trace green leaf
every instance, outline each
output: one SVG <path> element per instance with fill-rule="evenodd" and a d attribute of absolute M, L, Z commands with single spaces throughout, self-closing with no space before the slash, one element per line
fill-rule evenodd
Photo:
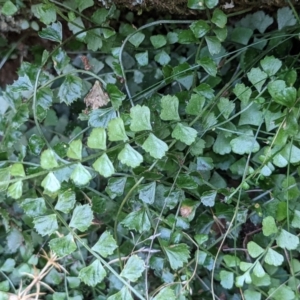
<path fill-rule="evenodd" d="M 63 102 L 69 105 L 76 100 L 81 97 L 82 82 L 81 78 L 78 77 L 73 75 L 67 75 L 64 81 L 60 86 L 58 94 L 61 103 Z"/>
<path fill-rule="evenodd" d="M 160 291 L 152 300 L 176 300 L 178 299 L 175 295 L 174 291 L 169 287 L 166 287 L 161 290 Z"/>
<path fill-rule="evenodd" d="M 129 38 L 129 42 L 137 48 L 142 43 L 145 38 L 145 35 L 143 33 L 139 32 L 136 33 L 132 36 Z"/>
<path fill-rule="evenodd" d="M 126 177 L 123 177 L 119 178 L 111 178 L 108 180 L 108 184 L 105 190 L 110 197 L 112 199 L 113 199 L 118 196 L 122 196 L 124 191 L 125 186 L 127 179 Z"/>
<path fill-rule="evenodd" d="M 126 144 L 123 149 L 122 149 L 118 155 L 118 159 L 122 162 L 121 163 L 133 168 L 135 168 L 139 166 L 143 161 L 143 157 L 140 153 L 135 150 L 128 144 Z"/>
<path fill-rule="evenodd" d="M 83 42 L 87 34 L 86 31 L 82 31 L 86 28 L 85 27 L 81 17 L 77 16 L 74 20 L 71 21 L 73 22 L 68 22 L 68 27 L 71 32 L 75 35 L 78 40 Z M 82 33 L 79 33 L 80 32 Z"/>
<path fill-rule="evenodd" d="M 276 234 L 278 230 L 276 225 L 275 220 L 272 216 L 267 216 L 269 217 L 265 217 L 262 222 L 262 228 L 264 236 L 269 236 L 273 234 Z"/>
<path fill-rule="evenodd" d="M 276 220 L 278 221 L 282 221 L 286 219 L 287 217 L 287 203 L 285 202 L 280 202 L 279 204 L 278 202 L 276 213 Z"/>
<path fill-rule="evenodd" d="M 31 6 L 31 10 L 35 17 L 45 24 L 48 25 L 56 21 L 56 13 L 55 6 L 51 4 L 47 3 L 48 4 L 39 4 L 33 5 Z"/>
<path fill-rule="evenodd" d="M 67 151 L 67 156 L 72 159 L 81 160 L 82 156 L 82 144 L 81 140 L 77 139 L 79 140 L 73 140 L 70 144 Z"/>
<path fill-rule="evenodd" d="M 208 235 L 206 234 L 198 234 L 194 236 L 194 238 L 198 245 L 202 245 L 204 243 L 208 240 Z"/>
<path fill-rule="evenodd" d="M 254 242 L 252 241 L 250 241 L 247 245 L 247 249 L 250 256 L 254 258 L 256 258 L 260 256 L 264 251 L 264 249 Z"/>
<path fill-rule="evenodd" d="M 253 30 L 249 28 L 237 27 L 236 28 L 235 27 L 231 33 L 231 38 L 232 42 L 233 42 L 244 45 L 248 45 L 248 43 L 253 34 Z"/>
<path fill-rule="evenodd" d="M 245 132 L 245 134 L 231 140 L 230 143 L 233 152 L 237 154 L 243 155 L 244 154 L 254 153 L 258 151 L 261 148 L 253 135 L 252 132 L 248 131 L 250 132 Z"/>
<path fill-rule="evenodd" d="M 174 245 L 166 246 L 163 247 L 165 252 L 166 252 L 170 265 L 173 270 L 183 267 L 183 264 L 188 262 L 190 255 L 189 249 L 187 245 L 182 243 L 183 244 L 178 244 Z"/>
<path fill-rule="evenodd" d="M 133 300 L 133 299 L 131 295 L 131 293 L 125 285 L 124 285 L 121 290 L 117 293 L 107 298 L 107 300 Z"/>
<path fill-rule="evenodd" d="M 9 1 L 5 1 L 3 6 L 2 7 L 1 12 L 2 14 L 7 16 L 11 16 L 17 12 L 18 10 L 18 9 L 14 4 L 13 2 Z"/>
<path fill-rule="evenodd" d="M 77 249 L 77 247 L 73 237 L 71 233 L 70 232 L 67 236 L 63 237 L 55 238 L 51 240 L 50 240 L 49 244 L 50 248 L 57 256 L 61 258 L 71 254 L 72 253 Z"/>
<path fill-rule="evenodd" d="M 236 287 L 243 287 L 244 283 L 245 281 L 245 283 L 250 284 L 252 281 L 251 277 L 249 273 L 250 272 L 247 272 L 240 276 L 237 276 L 235 282 Z"/>
<path fill-rule="evenodd" d="M 94 149 L 98 149 L 105 150 L 106 148 L 106 132 L 104 128 L 93 128 L 92 131 L 89 136 L 87 142 L 87 146 L 90 148 Z"/>
<path fill-rule="evenodd" d="M 192 44 L 197 43 L 197 39 L 194 35 L 192 31 L 193 30 L 187 29 L 182 29 L 178 31 L 178 43 L 185 44 Z"/>
<path fill-rule="evenodd" d="M 210 27 L 206 21 L 202 20 L 200 20 L 193 22 L 190 26 L 190 28 L 194 34 L 196 38 L 200 38 L 204 36 L 205 34 L 209 32 L 210 28 Z"/>
<path fill-rule="evenodd" d="M 300 192 L 297 186 L 297 182 L 294 176 L 286 176 L 286 177 L 282 182 L 282 189 L 285 191 L 284 196 L 283 196 L 286 201 L 290 201 L 290 199 L 296 199 L 300 196 Z"/>
<path fill-rule="evenodd" d="M 159 52 L 155 55 L 154 60 L 160 64 L 160 65 L 164 66 L 168 64 L 171 60 L 170 56 L 163 50 Z"/>
<path fill-rule="evenodd" d="M 271 284 L 271 279 L 269 275 L 267 274 L 266 274 L 262 277 L 258 277 L 254 275 L 256 274 L 252 274 L 252 281 L 253 285 L 258 286 L 256 287 L 265 286 L 270 286 Z"/>
<path fill-rule="evenodd" d="M 220 112 L 223 115 L 225 119 L 229 119 L 228 118 L 235 108 L 235 104 L 227 98 L 221 97 L 219 100 L 217 105 Z"/>
<path fill-rule="evenodd" d="M 154 182 L 140 186 L 139 191 L 139 199 L 143 201 L 145 203 L 149 204 L 153 204 L 155 199 L 156 184 L 155 180 Z"/>
<path fill-rule="evenodd" d="M 191 70 L 191 65 L 186 62 L 184 62 L 178 65 L 173 68 L 173 78 L 183 85 L 186 89 L 190 89 L 190 88 L 192 84 L 192 78 L 193 76 Z M 167 73 L 167 77 L 172 75 L 170 74 L 172 73 L 168 74 Z M 168 79 L 169 81 L 169 78 L 165 78 Z"/>
<path fill-rule="evenodd" d="M 123 120 L 120 118 L 115 118 L 111 120 L 110 121 L 108 124 L 108 132 L 109 140 L 112 141 L 124 141 L 128 140 L 128 138 L 126 134 Z"/>
<path fill-rule="evenodd" d="M 213 15 L 211 21 L 213 23 L 220 28 L 224 28 L 227 22 L 227 17 L 225 13 L 221 10 L 217 8 L 217 9 L 214 10 Z"/>
<path fill-rule="evenodd" d="M 296 228 L 300 228 L 300 211 L 296 210 L 294 210 L 294 214 L 293 219 L 291 225 L 292 227 Z"/>
<path fill-rule="evenodd" d="M 0 192 L 2 192 L 6 190 L 9 184 L 10 183 L 6 183 L 9 179 L 10 181 L 10 169 L 9 167 L 5 168 L 1 167 L 3 168 L 0 168 Z"/>
<path fill-rule="evenodd" d="M 94 1 L 92 0 L 75 0 L 75 1 L 80 12 L 81 12 L 85 9 L 94 5 Z"/>
<path fill-rule="evenodd" d="M 132 282 L 136 282 L 139 279 L 146 268 L 144 261 L 139 257 L 136 255 L 132 255 L 129 259 L 125 265 L 125 266 L 120 275 L 121 276 Z"/>
<path fill-rule="evenodd" d="M 16 253 L 20 247 L 24 245 L 24 238 L 20 231 L 14 227 L 12 227 L 6 237 L 6 244 L 7 248 L 10 252 L 11 253 Z"/>
<path fill-rule="evenodd" d="M 277 18 L 278 30 L 280 30 L 286 27 L 295 25 L 297 22 L 292 10 L 290 7 L 284 7 L 277 10 Z"/>
<path fill-rule="evenodd" d="M 213 55 L 218 54 L 221 50 L 221 44 L 217 37 L 211 37 L 205 36 L 206 43 L 210 54 Z"/>
<path fill-rule="evenodd" d="M 41 38 L 47 39 L 52 41 L 61 43 L 62 41 L 62 24 L 59 22 L 55 23 L 53 23 L 45 28 L 44 28 L 38 33 Z"/>
<path fill-rule="evenodd" d="M 251 103 L 253 104 L 249 106 L 249 105 L 243 102 L 241 104 L 241 110 L 243 110 L 243 111 L 240 116 L 239 125 L 251 125 L 258 126 L 262 123 L 263 117 L 263 112 L 260 105 L 256 103 Z"/>
<path fill-rule="evenodd" d="M 121 223 L 123 225 L 131 230 L 135 230 L 141 233 L 150 231 L 151 225 L 149 218 L 145 209 L 143 209 L 129 213 Z"/>
<path fill-rule="evenodd" d="M 181 123 L 177 123 L 172 133 L 172 137 L 182 142 L 187 145 L 191 145 L 195 140 L 197 136 L 197 131 L 194 129 Z"/>
<path fill-rule="evenodd" d="M 236 84 L 233 90 L 234 94 L 236 95 L 238 99 L 245 103 L 247 103 L 251 97 L 252 91 L 250 87 L 247 87 L 243 84 Z"/>
<path fill-rule="evenodd" d="M 83 282 L 89 286 L 95 287 L 93 286 L 95 286 L 103 280 L 106 276 L 107 275 L 105 270 L 98 259 L 95 260 L 95 261 L 88 266 L 80 270 L 78 276 L 82 282 Z"/>
<path fill-rule="evenodd" d="M 97 172 L 98 170 L 99 174 L 107 178 L 114 174 L 115 172 L 114 167 L 112 163 L 106 153 L 104 153 L 93 163 L 93 167 Z"/>
<path fill-rule="evenodd" d="M 233 287 L 234 279 L 234 274 L 231 272 L 223 270 L 220 271 L 220 276 L 221 282 L 220 282 L 223 288 L 227 289 L 231 289 Z"/>
<path fill-rule="evenodd" d="M 59 74 L 63 73 L 66 68 L 68 65 L 70 61 L 70 59 L 66 52 L 60 48 L 56 50 L 52 56 L 52 60 L 53 60 L 54 67 L 57 73 Z"/>
<path fill-rule="evenodd" d="M 28 92 L 32 92 L 33 88 L 33 86 L 30 80 L 30 79 L 26 73 L 24 76 L 21 76 L 17 79 L 19 80 L 14 81 L 13 85 L 11 87 L 11 92 L 16 93 Z M 23 111 L 25 107 L 23 105 Z"/>
<path fill-rule="evenodd" d="M 277 245 L 282 248 L 286 248 L 288 250 L 294 250 L 298 247 L 299 243 L 299 237 L 283 229 L 281 229 L 279 234 L 276 239 Z"/>
<path fill-rule="evenodd" d="M 266 273 L 265 272 L 262 266 L 258 260 L 255 264 L 255 268 L 254 266 L 253 271 L 254 275 L 260 278 L 264 276 L 265 276 Z"/>
<path fill-rule="evenodd" d="M 278 59 L 273 56 L 267 56 L 259 62 L 262 68 L 268 75 L 268 76 L 272 76 L 276 74 L 278 72 L 282 65 L 282 62 Z"/>
<path fill-rule="evenodd" d="M 12 165 L 10 171 L 10 175 L 16 177 L 23 177 L 25 176 L 25 172 L 24 169 L 23 164 L 19 163 L 15 163 L 13 164 Z"/>
<path fill-rule="evenodd" d="M 43 151 L 41 155 L 41 167 L 46 170 L 58 167 L 58 164 L 56 160 L 56 156 L 54 152 L 50 149 L 46 149 L 48 150 Z"/>
<path fill-rule="evenodd" d="M 14 199 L 18 199 L 22 196 L 22 192 L 23 182 L 21 181 L 17 181 L 9 186 L 7 192 L 7 196 L 12 198 Z"/>
<path fill-rule="evenodd" d="M 42 216 L 34 218 L 33 223 L 34 223 L 34 227 L 39 234 L 43 236 L 47 235 L 51 235 L 53 233 L 57 230 L 58 230 L 58 225 L 56 217 L 56 214 L 49 214 L 51 215 Z"/>
<path fill-rule="evenodd" d="M 206 117 L 205 122 L 204 120 L 204 124 L 205 128 L 213 127 L 216 123 L 217 124 L 218 121 L 214 113 L 209 113 Z"/>
<path fill-rule="evenodd" d="M 123 100 L 127 99 L 126 98 L 126 95 L 122 92 L 119 89 L 115 84 L 111 84 L 109 82 L 106 86 L 106 89 L 109 94 L 112 104 L 113 108 L 117 111 L 122 104 Z"/>
<path fill-rule="evenodd" d="M 300 261 L 297 259 L 291 259 L 290 263 L 291 267 L 295 273 L 298 273 L 300 269 Z"/>
<path fill-rule="evenodd" d="M 130 109 L 130 116 L 132 120 L 131 119 L 130 129 L 135 132 L 146 130 L 152 130 L 152 127 L 150 121 L 150 110 L 147 106 L 143 106 L 137 105 Z"/>
<path fill-rule="evenodd" d="M 101 9 L 97 9 L 93 14 L 91 18 L 93 22 L 99 25 L 101 25 L 105 22 L 106 22 L 109 12 L 110 11 L 104 8 L 99 8 Z"/>
<path fill-rule="evenodd" d="M 186 109 L 185 109 L 187 114 L 194 115 L 198 115 L 201 111 L 205 103 L 205 99 L 203 96 L 195 94 L 192 94 L 190 99 L 187 105 L 186 104 Z"/>
<path fill-rule="evenodd" d="M 276 266 L 280 266 L 283 262 L 284 261 L 284 257 L 280 254 L 274 250 L 270 248 L 269 248 L 265 256 L 265 262 L 269 264 L 270 265 Z"/>
<path fill-rule="evenodd" d="M 111 27 L 110 29 L 106 28 L 102 28 L 102 31 L 101 29 L 104 38 L 107 39 L 111 38 L 112 36 L 116 35 L 115 29 L 114 31 Z"/>
<path fill-rule="evenodd" d="M 251 22 L 254 26 L 255 29 L 259 29 L 258 30 L 261 34 L 264 33 L 268 26 L 269 27 L 274 21 L 274 19 L 268 15 L 267 15 L 261 10 L 259 11 L 258 11 L 251 16 Z"/>
<path fill-rule="evenodd" d="M 293 107 L 295 103 L 297 96 L 297 92 L 295 88 L 293 87 L 286 87 L 286 85 L 285 81 L 281 80 L 276 80 L 274 81 L 269 83 L 268 86 L 268 90 L 274 101 L 282 105 L 289 107 Z"/>
<path fill-rule="evenodd" d="M 151 133 L 150 134 L 148 137 L 144 142 L 142 146 L 143 149 L 150 154 L 153 158 L 157 159 L 161 159 L 165 154 L 168 149 L 168 145 L 163 141 L 159 139 Z"/>
<path fill-rule="evenodd" d="M 60 183 L 57 179 L 53 173 L 54 172 L 49 172 L 48 174 L 43 180 L 41 184 L 45 191 L 46 192 L 51 193 L 49 194 L 56 193 L 60 188 Z"/>
<path fill-rule="evenodd" d="M 177 178 L 177 179 L 176 183 L 179 188 L 186 189 L 197 189 L 198 185 L 197 181 L 191 176 L 187 174 L 179 174 Z"/>
<path fill-rule="evenodd" d="M 206 206 L 211 207 L 213 207 L 215 205 L 215 201 L 217 194 L 218 193 L 214 190 L 209 191 L 203 192 L 202 196 L 200 197 L 201 199 L 201 203 Z"/>
<path fill-rule="evenodd" d="M 97 51 L 97 50 L 102 48 L 103 44 L 103 42 L 101 36 L 101 29 L 99 28 L 96 28 L 88 30 L 84 38 L 84 39 L 87 44 L 87 46 L 88 50 Z"/>
<path fill-rule="evenodd" d="M 45 214 L 47 210 L 45 202 L 46 201 L 42 198 L 26 198 L 20 205 L 28 216 L 32 217 L 36 217 Z"/>
<path fill-rule="evenodd" d="M 162 47 L 167 44 L 167 40 L 166 40 L 165 36 L 158 34 L 160 35 L 152 35 L 150 38 L 151 43 L 155 49 L 157 49 L 161 47 Z"/>
<path fill-rule="evenodd" d="M 277 154 L 274 157 L 274 161 L 273 161 L 275 165 L 281 167 L 285 167 L 287 164 L 289 162 L 293 164 L 300 162 L 300 149 L 292 144 L 293 143 L 289 143 Z M 285 160 L 283 164 L 283 159 Z"/>
<path fill-rule="evenodd" d="M 227 32 L 227 27 L 223 27 L 225 28 L 217 28 L 213 29 L 213 33 L 214 32 L 216 36 L 219 40 L 221 42 L 225 41 L 227 37 L 228 31 Z"/>
<path fill-rule="evenodd" d="M 137 61 L 140 66 L 147 66 L 149 63 L 148 55 L 148 51 L 144 51 L 146 52 L 142 52 L 135 54 L 135 57 Z"/>
<path fill-rule="evenodd" d="M 101 236 L 98 241 L 91 249 L 98 253 L 103 257 L 105 258 L 108 256 L 113 254 L 114 250 L 118 247 L 116 242 L 112 235 L 107 231 L 106 231 L 102 233 Z"/>
<path fill-rule="evenodd" d="M 91 224 L 93 219 L 93 213 L 91 208 L 90 205 L 86 204 L 84 205 L 77 205 L 74 210 L 72 216 L 69 226 L 77 229 L 82 232 L 86 231 Z"/>
<path fill-rule="evenodd" d="M 217 72 L 217 66 L 215 62 L 212 58 L 205 56 L 207 57 L 203 57 L 199 60 L 197 60 L 197 64 L 198 62 L 200 66 L 204 68 L 204 69 L 207 73 L 208 74 L 214 77 L 216 76 Z"/>
<path fill-rule="evenodd" d="M 240 265 L 240 269 L 245 272 L 250 270 L 253 266 L 253 264 L 251 263 L 245 262 L 241 262 Z"/>
<path fill-rule="evenodd" d="M 294 291 L 291 288 L 291 287 L 284 285 L 279 285 L 281 286 L 271 288 L 268 292 L 268 295 L 271 297 L 267 297 L 270 299 L 279 300 L 292 300 L 296 299 Z"/>
<path fill-rule="evenodd" d="M 245 290 L 244 293 L 245 300 L 261 300 L 261 293 L 259 292 L 257 292 L 253 290 Z"/>
<path fill-rule="evenodd" d="M 89 183 L 89 182 L 92 178 L 91 174 L 90 173 L 81 163 L 77 164 L 70 177 L 77 186 L 83 186 Z"/>
<path fill-rule="evenodd" d="M 169 121 L 173 120 L 177 121 L 180 120 L 180 117 L 178 112 L 179 102 L 178 98 L 175 96 L 166 95 L 161 98 L 161 105 L 162 109 L 160 114 L 160 118 L 165 121 Z"/>
<path fill-rule="evenodd" d="M 247 74 L 247 76 L 250 82 L 254 85 L 258 92 L 260 92 L 262 87 L 264 84 L 267 78 L 267 73 L 266 73 L 258 68 L 252 68 Z"/>
<path fill-rule="evenodd" d="M 205 147 L 205 141 L 197 137 L 195 141 L 190 147 L 190 153 L 194 156 L 198 156 L 203 154 L 203 150 Z"/>
<path fill-rule="evenodd" d="M 218 5 L 219 1 L 220 0 L 204 0 L 205 4 L 207 8 L 211 9 Z"/>
<path fill-rule="evenodd" d="M 55 206 L 55 209 L 67 214 L 68 213 L 73 209 L 76 202 L 76 197 L 75 192 L 71 190 L 68 190 L 61 193 L 58 195 L 58 200 Z"/>
<path fill-rule="evenodd" d="M 0 270 L 7 273 L 11 273 L 15 268 L 16 261 L 14 259 L 8 258 L 8 260 L 7 258 L 1 267 Z"/>
<path fill-rule="evenodd" d="M 192 9 L 201 10 L 205 10 L 204 2 L 197 0 L 188 0 L 188 5 L 187 3 L 188 8 Z"/>
<path fill-rule="evenodd" d="M 214 167 L 213 161 L 211 157 L 197 157 L 197 171 L 208 171 L 213 169 Z"/>
<path fill-rule="evenodd" d="M 51 89 L 49 88 L 41 88 L 37 90 L 36 97 L 36 101 L 37 105 L 41 107 L 46 110 L 48 110 L 51 105 L 52 105 L 53 93 Z"/>
<path fill-rule="evenodd" d="M 98 109 L 92 111 L 89 115 L 89 125 L 92 127 L 98 127 L 107 128 L 109 121 L 115 118 L 116 118 L 116 112 L 111 106 L 110 108 Z"/>
<path fill-rule="evenodd" d="M 236 267 L 240 265 L 240 260 L 237 256 L 229 255 L 225 255 L 223 258 L 223 259 L 225 263 L 228 267 Z"/>
<path fill-rule="evenodd" d="M 286 82 L 288 86 L 293 86 L 295 83 L 297 79 L 297 73 L 294 69 L 290 69 L 286 72 L 285 77 L 285 82 Z"/>

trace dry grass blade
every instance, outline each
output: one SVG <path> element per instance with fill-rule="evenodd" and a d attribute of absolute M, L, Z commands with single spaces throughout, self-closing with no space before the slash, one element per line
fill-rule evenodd
<path fill-rule="evenodd" d="M 41 281 L 50 271 L 53 267 L 60 271 L 68 272 L 57 262 L 59 258 L 54 253 L 50 252 L 50 256 L 42 249 L 44 255 L 40 255 L 47 260 L 47 262 L 43 269 L 40 271 L 34 268 L 34 274 L 27 273 L 23 272 L 23 274 L 31 278 L 32 280 L 30 284 L 23 290 L 22 287 L 22 281 L 19 290 L 18 295 L 9 293 L 7 295 L 9 300 L 38 300 L 40 296 L 46 294 L 40 291 L 41 286 L 42 286 L 54 293 L 55 291 L 47 284 Z M 33 288 L 35 288 L 35 292 L 29 294 Z"/>

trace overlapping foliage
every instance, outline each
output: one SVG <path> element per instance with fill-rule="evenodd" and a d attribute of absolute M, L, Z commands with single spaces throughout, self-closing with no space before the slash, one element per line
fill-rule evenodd
<path fill-rule="evenodd" d="M 18 72 L 19 78 L 3 92 L 2 98 L 10 107 L 1 118 L 2 131 L 0 181 L 1 199 L 0 204 L 1 224 L 0 295 L 4 300 L 19 294 L 20 299 L 46 294 L 45 299 L 151 299 L 155 300 L 174 299 L 298 299 L 300 205 L 299 200 L 299 168 L 300 156 L 299 133 L 298 47 L 299 31 L 298 16 L 293 7 L 284 7 L 272 16 L 260 11 L 245 16 L 238 21 L 216 7 L 218 1 L 208 0 L 202 2 L 189 0 L 189 8 L 207 11 L 208 20 L 149 20 L 138 28 L 133 13 L 122 17 L 115 7 L 95 9 L 91 17 L 84 14 L 86 8 L 93 6 L 93 1 L 55 2 L 33 5 L 32 12 L 45 25 L 39 32 L 40 38 L 50 41 L 52 52 L 45 50 L 35 63 L 23 62 Z M 64 26 L 74 34 L 66 39 Z"/>

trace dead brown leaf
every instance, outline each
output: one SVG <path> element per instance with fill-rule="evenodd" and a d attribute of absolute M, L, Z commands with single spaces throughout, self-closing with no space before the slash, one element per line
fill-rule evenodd
<path fill-rule="evenodd" d="M 87 107 L 91 107 L 94 110 L 107 105 L 110 100 L 108 95 L 104 92 L 99 81 L 97 80 L 96 80 L 92 88 L 85 98 L 84 101 Z"/>

